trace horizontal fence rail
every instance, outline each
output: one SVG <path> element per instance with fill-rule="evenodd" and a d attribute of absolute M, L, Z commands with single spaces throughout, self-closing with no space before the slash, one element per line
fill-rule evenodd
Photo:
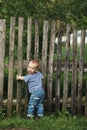
<path fill-rule="evenodd" d="M 46 93 L 45 101 L 44 103 L 45 111 L 51 113 L 56 110 L 65 111 L 69 110 L 73 115 L 78 114 L 83 114 L 87 117 L 87 56 L 85 40 L 86 31 L 84 30 L 81 31 L 81 44 L 77 45 L 77 31 L 78 31 L 74 26 L 73 31 L 73 43 L 71 47 L 70 44 L 70 39 L 71 25 L 67 24 L 65 32 L 63 32 L 62 24 L 59 20 L 57 24 L 56 25 L 56 21 L 50 21 L 46 20 L 42 21 L 37 20 L 36 19 L 34 23 L 31 18 L 28 18 L 26 27 L 25 24 L 24 18 L 20 17 L 19 16 L 17 24 L 16 22 L 16 18 L 11 16 L 10 21 L 10 28 L 6 28 L 6 20 L 4 19 L 0 19 L 0 109 L 4 108 L 6 113 L 7 113 L 7 116 L 12 116 L 15 110 L 16 116 L 20 116 L 23 110 L 25 115 L 26 113 L 29 96 L 26 84 L 23 83 L 25 82 L 17 82 L 16 80 L 16 76 L 17 74 L 21 74 L 25 75 L 27 72 L 26 70 L 28 62 L 32 59 L 39 59 L 40 61 L 40 70 L 43 74 L 44 75 L 43 86 Z M 62 43 L 62 37 L 66 32 L 66 42 Z M 56 34 L 58 37 L 58 44 L 55 44 Z M 6 33 L 6 31 L 9 31 L 9 34 Z M 8 37 L 9 41 L 6 38 Z"/>

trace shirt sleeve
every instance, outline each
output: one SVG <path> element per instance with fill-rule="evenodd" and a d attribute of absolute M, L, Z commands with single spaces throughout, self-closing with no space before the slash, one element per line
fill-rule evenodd
<path fill-rule="evenodd" d="M 44 77 L 41 73 L 42 80 Z"/>
<path fill-rule="evenodd" d="M 29 80 L 30 76 L 29 75 L 25 75 L 27 76 L 24 76 L 24 80 L 26 84 Z"/>

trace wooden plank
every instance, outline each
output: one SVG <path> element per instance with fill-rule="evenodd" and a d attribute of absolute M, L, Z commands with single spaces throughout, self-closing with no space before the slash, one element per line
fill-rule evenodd
<path fill-rule="evenodd" d="M 42 51 L 42 56 L 41 69 L 43 76 L 44 74 L 43 86 L 45 89 L 46 78 L 46 74 L 47 60 L 47 56 L 48 42 L 48 21 L 46 20 L 44 21 L 43 30 L 43 38 Z"/>
<path fill-rule="evenodd" d="M 23 66 L 22 68 L 23 64 L 23 33 L 24 19 L 21 17 L 19 17 L 18 22 L 19 27 L 18 32 L 18 58 L 17 71 L 18 74 L 22 75 L 22 70 Z M 17 104 L 16 108 L 17 114 L 19 117 L 21 114 L 21 104 L 22 98 L 21 100 L 22 96 L 22 83 L 23 82 L 19 81 L 17 83 Z"/>
<path fill-rule="evenodd" d="M 37 59 L 38 59 L 39 53 L 39 21 L 37 20 L 35 20 L 35 39 L 34 52 L 34 58 Z"/>
<path fill-rule="evenodd" d="M 4 67 L 5 53 L 5 40 L 6 26 L 6 20 L 4 19 L 0 19 L 0 108 L 2 108 L 3 92 L 4 78 Z"/>
<path fill-rule="evenodd" d="M 48 97 L 47 95 L 48 99 L 48 111 L 51 112 L 52 110 L 52 83 L 53 69 L 53 62 L 54 50 L 54 46 L 55 42 L 54 44 L 55 38 L 55 23 L 54 20 L 51 24 L 51 29 L 50 42 L 49 55 L 48 69 L 48 76 L 47 89 L 48 89 L 47 93 Z"/>
<path fill-rule="evenodd" d="M 71 110 L 73 115 L 76 114 L 76 88 L 77 74 L 77 32 L 76 28 L 74 28 L 73 35 L 73 53 L 72 66 L 72 82 L 71 93 L 72 99 Z"/>
<path fill-rule="evenodd" d="M 10 116 L 11 116 L 12 112 L 12 105 L 13 91 L 13 80 L 14 66 L 14 49 L 15 35 L 15 19 L 16 21 L 15 17 L 12 17 L 10 20 L 10 43 L 9 56 L 9 68 L 8 81 L 8 100 L 7 111 L 7 115 Z"/>
<path fill-rule="evenodd" d="M 61 54 L 62 44 L 61 40 L 62 42 L 62 25 L 59 20 L 58 24 L 59 22 L 58 27 L 58 38 L 57 51 L 57 62 L 56 67 L 57 65 L 56 76 L 56 80 L 55 93 L 55 106 L 56 110 L 59 109 L 60 109 L 60 87 L 61 73 Z"/>
<path fill-rule="evenodd" d="M 71 97 L 68 97 L 68 107 L 70 108 L 71 107 L 71 103 L 72 101 Z M 82 99 L 82 104 L 85 108 L 85 103 L 87 103 L 85 100 L 85 96 L 83 96 Z M 17 99 L 13 99 L 12 102 L 14 106 L 17 104 Z M 4 99 L 3 102 L 3 106 L 6 106 L 7 104 L 7 99 Z M 22 99 L 22 105 L 25 105 L 25 99 Z M 60 103 L 62 104 L 63 103 L 63 99 L 61 97 L 60 99 Z M 55 97 L 52 101 L 52 104 L 55 104 Z M 45 100 L 45 104 L 47 104 L 47 100 Z"/>
<path fill-rule="evenodd" d="M 66 30 L 67 31 L 66 34 L 66 51 L 65 60 L 65 64 L 64 77 L 64 82 L 63 95 L 63 103 L 62 110 L 65 111 L 67 110 L 67 105 L 68 91 L 68 82 L 69 78 L 68 80 L 69 70 L 69 62 L 70 48 L 70 28 L 71 28 L 69 24 L 68 23 Z"/>
<path fill-rule="evenodd" d="M 79 77 L 78 82 L 78 96 L 77 109 L 78 114 L 81 114 L 82 110 L 82 86 L 83 74 L 83 70 L 84 58 L 84 54 L 85 40 L 85 35 L 86 31 L 84 30 L 82 30 L 82 34 L 81 41 L 80 53 L 79 66 L 78 79 Z"/>
<path fill-rule="evenodd" d="M 23 68 L 26 69 L 28 62 L 28 60 L 23 60 Z M 57 67 L 57 61 L 54 61 L 54 65 L 53 68 L 55 72 L 57 69 L 56 65 Z M 60 67 L 61 65 L 61 70 L 64 71 L 64 64 L 65 66 L 64 62 L 61 61 Z M 84 68 L 84 72 L 87 72 L 87 67 L 86 62 L 83 66 Z M 14 60 L 14 68 L 18 69 L 17 68 L 17 60 Z M 70 63 L 69 66 L 70 67 L 69 71 L 72 72 L 72 63 Z M 8 68 L 8 64 L 6 62 L 5 67 L 7 70 Z M 77 62 L 77 70 L 78 72 L 79 65 Z M 30 58 L 31 60 L 31 56 L 30 54 Z"/>
<path fill-rule="evenodd" d="M 32 28 L 32 19 L 30 18 L 28 18 L 28 24 L 27 37 L 27 65 L 30 60 L 31 58 L 31 42 Z M 27 115 L 27 110 L 28 100 L 29 92 L 28 91 L 28 87 L 26 85 L 25 90 L 25 103 L 24 107 L 25 109 L 24 110 Z"/>
<path fill-rule="evenodd" d="M 27 61 L 29 62 L 30 61 L 31 53 L 31 43 L 32 37 L 31 39 L 32 33 L 32 19 L 30 18 L 28 18 L 28 24 L 27 37 Z"/>

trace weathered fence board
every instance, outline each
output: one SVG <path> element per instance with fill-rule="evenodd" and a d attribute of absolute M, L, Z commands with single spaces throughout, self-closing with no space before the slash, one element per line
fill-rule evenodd
<path fill-rule="evenodd" d="M 28 18 L 28 25 L 27 29 L 28 27 L 27 32 L 27 59 L 26 57 L 27 61 L 27 65 L 29 61 L 30 61 L 31 57 L 31 47 L 32 41 L 31 43 L 32 33 L 32 19 L 30 18 Z M 25 113 L 27 113 L 27 109 L 28 99 L 28 89 L 29 88 L 25 87 Z"/>
<path fill-rule="evenodd" d="M 83 74 L 83 70 L 84 58 L 84 54 L 85 40 L 85 30 L 82 30 L 82 34 L 81 41 L 80 53 L 79 66 L 79 74 L 78 78 L 79 76 L 78 83 L 78 104 L 77 102 L 78 106 L 77 104 L 77 110 L 79 114 L 81 114 L 82 108 L 82 84 Z"/>
<path fill-rule="evenodd" d="M 17 74 L 18 74 L 22 75 L 23 65 L 23 30 L 24 26 L 23 28 L 24 24 L 24 19 L 20 17 L 18 20 L 18 26 L 19 24 L 18 33 L 18 57 L 17 70 Z M 22 83 L 23 82 L 19 81 L 17 83 L 17 105 L 16 108 L 18 117 L 19 116 L 21 115 L 21 111 L 22 99 Z"/>
<path fill-rule="evenodd" d="M 41 70 L 44 76 L 43 85 L 44 89 L 45 88 L 46 76 L 47 60 L 47 56 L 48 42 L 48 21 L 46 21 L 48 20 L 44 21 L 43 26 L 43 37 L 42 50 L 42 59 L 41 66 Z"/>
<path fill-rule="evenodd" d="M 11 114 L 12 110 L 12 105 L 13 91 L 13 81 L 14 67 L 14 44 L 15 40 L 14 42 L 15 38 L 15 18 L 11 18 L 10 21 L 10 43 L 9 56 L 9 68 L 8 81 L 8 101 L 7 110 L 7 114 L 9 117 L 12 113 Z"/>
<path fill-rule="evenodd" d="M 55 38 L 55 24 L 54 20 L 51 24 L 51 33 L 50 46 L 49 55 L 48 68 L 48 84 L 47 82 L 48 89 L 48 93 L 47 91 L 48 99 L 47 97 L 48 103 L 48 111 L 51 112 L 52 110 L 52 82 L 53 68 L 53 62 L 54 50 L 54 46 L 55 42 L 54 44 Z"/>
<path fill-rule="evenodd" d="M 27 29 L 28 27 L 27 32 L 27 61 L 29 62 L 30 61 L 31 53 L 31 43 L 32 37 L 31 39 L 32 35 L 32 19 L 28 18 L 28 25 Z"/>
<path fill-rule="evenodd" d="M 71 106 L 71 110 L 73 115 L 76 114 L 76 88 L 77 74 L 77 32 L 76 28 L 74 28 L 73 35 L 73 53 L 72 66 L 72 80 L 71 93 L 72 101 Z"/>
<path fill-rule="evenodd" d="M 3 92 L 4 78 L 4 66 L 5 52 L 5 41 L 6 27 L 6 20 L 4 19 L 1 20 L 0 18 L 0 109 L 2 106 L 3 96 Z"/>
<path fill-rule="evenodd" d="M 67 27 L 66 31 L 67 29 L 66 36 L 66 50 L 65 63 L 64 77 L 64 82 L 63 95 L 63 108 L 62 106 L 63 111 L 67 110 L 67 105 L 68 91 L 68 84 L 69 78 L 68 80 L 69 70 L 69 63 L 70 49 L 70 26 L 68 23 Z"/>
<path fill-rule="evenodd" d="M 35 46 L 34 51 L 34 58 L 37 59 L 38 59 L 39 49 L 39 23 L 37 19 L 35 22 L 35 43 L 34 48 Z"/>
<path fill-rule="evenodd" d="M 62 25 L 59 20 L 58 24 L 59 22 L 58 29 L 58 38 L 57 51 L 57 68 L 56 77 L 56 81 L 55 94 L 55 104 L 56 110 L 59 109 L 60 109 L 60 86 L 61 88 L 60 83 L 61 78 L 60 80 L 61 76 L 61 57 L 62 45 L 62 41 L 61 43 L 62 39 Z"/>

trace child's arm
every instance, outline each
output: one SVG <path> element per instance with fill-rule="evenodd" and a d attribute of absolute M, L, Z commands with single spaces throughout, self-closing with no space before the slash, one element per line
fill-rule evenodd
<path fill-rule="evenodd" d="M 18 75 L 16 77 L 17 80 L 24 80 L 24 76 Z"/>

